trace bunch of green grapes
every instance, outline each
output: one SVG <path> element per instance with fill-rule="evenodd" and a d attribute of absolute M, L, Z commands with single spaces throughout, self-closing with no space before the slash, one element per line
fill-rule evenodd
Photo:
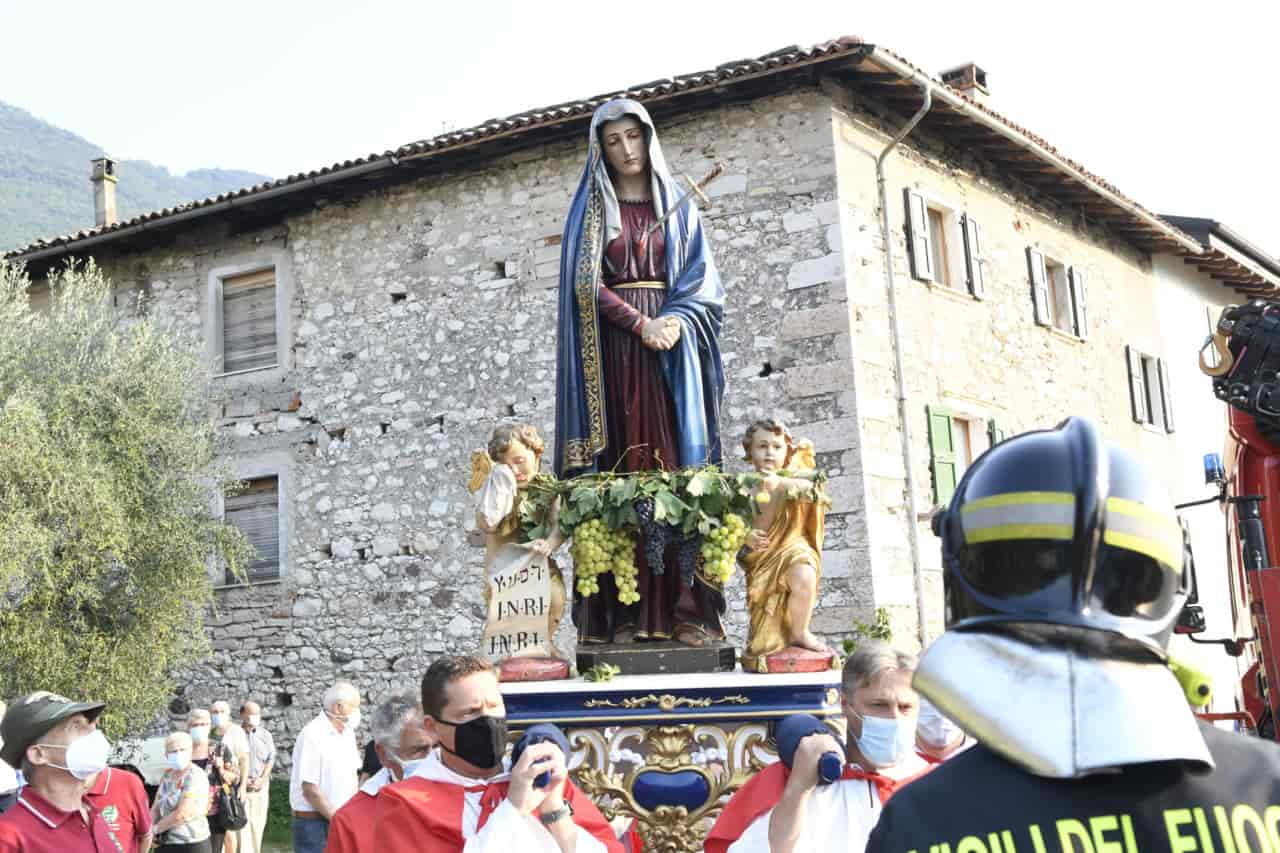
<path fill-rule="evenodd" d="M 639 601 L 636 581 L 635 548 L 636 544 L 634 536 L 626 530 L 612 530 L 605 525 L 602 519 L 594 518 L 580 524 L 574 530 L 571 554 L 574 560 L 575 583 L 578 593 L 585 597 L 599 592 L 599 575 L 609 572 L 614 574 L 620 601 L 626 605 Z"/>
<path fill-rule="evenodd" d="M 721 517 L 720 523 L 704 540 L 700 550 L 705 572 L 722 584 L 727 582 L 733 573 L 738 553 L 746 539 L 748 532 L 746 523 L 741 516 L 731 513 Z"/>
<path fill-rule="evenodd" d="M 612 559 L 612 568 L 618 592 L 618 601 L 625 605 L 635 604 L 640 601 L 637 582 L 638 570 L 635 559 L 637 543 L 634 534 L 624 530 L 612 531 L 615 548 Z"/>

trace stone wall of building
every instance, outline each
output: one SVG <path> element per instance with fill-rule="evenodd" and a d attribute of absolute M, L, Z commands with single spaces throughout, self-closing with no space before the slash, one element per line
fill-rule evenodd
<path fill-rule="evenodd" d="M 993 419 L 1006 434 L 1051 426 L 1073 413 L 1095 418 L 1107 436 L 1155 463 L 1163 462 L 1174 445 L 1164 431 L 1136 424 L 1131 416 L 1125 348 L 1129 344 L 1148 353 L 1161 352 L 1150 258 L 1080 218 L 1080 212 L 1056 207 L 990 166 L 921 133 L 913 134 L 886 162 L 886 186 L 914 462 L 927 617 L 932 637 L 941 631 L 943 612 L 940 554 L 926 517 L 934 506 L 926 406 L 942 406 L 970 421 L 974 458 L 988 446 L 986 425 Z M 905 475 L 897 401 L 874 160 L 904 119 L 883 120 L 873 107 L 835 93 L 835 137 L 847 296 L 852 312 L 852 339 L 863 478 L 849 485 L 864 490 L 869 538 L 868 556 L 875 602 L 892 610 L 896 637 L 914 637 L 918 629 L 915 581 L 908 542 Z M 960 214 L 974 216 L 982 231 L 986 298 L 976 301 L 964 287 L 962 242 L 958 224 L 952 232 L 952 269 L 959 287 L 949 288 L 913 279 L 908 261 L 904 188 L 908 186 Z M 1026 250 L 1030 245 L 1086 273 L 1087 340 L 1035 324 Z"/>
<path fill-rule="evenodd" d="M 290 530 L 281 582 L 220 590 L 210 624 L 215 654 L 185 688 L 190 703 L 253 696 L 283 744 L 318 710 L 322 691 L 337 677 L 351 678 L 372 700 L 414 685 L 433 655 L 476 650 L 482 626 L 481 551 L 466 544 L 473 510 L 466 488 L 470 450 L 483 445 L 494 423 L 517 418 L 538 424 L 550 442 L 554 419 L 556 289 L 562 221 L 580 174 L 585 144 L 575 141 L 524 150 L 464 173 L 427 179 L 299 215 L 259 232 L 231 234 L 214 225 L 187 232 L 171 246 L 100 260 L 122 289 L 147 291 L 152 309 L 211 335 L 216 275 L 269 261 L 276 264 L 292 332 L 282 368 L 225 378 L 219 422 L 235 441 L 234 461 L 243 476 L 278 472 Z M 778 414 L 815 442 L 835 490 L 816 628 L 834 642 L 850 633 L 853 618 L 871 619 L 862 497 L 855 484 L 860 474 L 848 313 L 840 267 L 841 232 L 830 99 L 814 87 L 669 119 L 658 126 L 666 157 L 678 171 L 699 174 L 719 159 L 728 170 L 709 190 L 715 204 L 703 214 L 728 295 L 723 344 L 727 381 L 724 439 L 732 467 L 742 467 L 737 450 L 744 427 L 760 414 Z M 743 584 L 739 576 L 730 583 L 727 622 L 732 640 L 746 637 Z M 571 651 L 573 631 L 567 619 L 558 640 Z"/>
<path fill-rule="evenodd" d="M 210 622 L 215 653 L 185 687 L 188 702 L 256 697 L 283 745 L 317 711 L 323 689 L 337 677 L 350 678 L 373 700 L 414 685 L 433 655 L 476 650 L 482 626 L 482 551 L 467 544 L 469 455 L 501 420 L 533 421 L 550 441 L 554 418 L 556 292 L 562 222 L 582 167 L 584 143 L 571 141 L 523 150 L 460 173 L 428 178 L 294 216 L 261 231 L 232 234 L 215 225 L 190 230 L 170 246 L 101 261 L 122 288 L 148 292 L 151 306 L 211 338 L 216 278 L 225 272 L 267 262 L 276 264 L 288 334 L 282 367 L 225 378 L 218 421 L 235 442 L 234 460 L 242 476 L 279 473 L 289 533 L 280 582 L 220 590 Z M 873 164 L 887 137 L 877 109 L 826 83 L 659 121 L 665 155 L 676 170 L 699 175 L 717 159 L 728 165 L 703 216 L 729 298 L 722 343 L 727 379 L 724 442 L 734 468 L 742 430 L 757 415 L 778 414 L 815 444 L 833 494 L 815 631 L 836 642 L 887 606 L 897 639 L 909 645 L 917 633 L 916 588 L 907 540 L 905 486 Z M 888 162 L 888 198 L 920 511 L 933 506 L 925 406 L 942 405 L 973 422 L 974 455 L 985 447 L 985 424 L 993 419 L 1009 434 L 1083 412 L 1101 421 L 1109 434 L 1156 460 L 1169 450 L 1169 438 L 1130 419 L 1124 346 L 1159 352 L 1152 277 L 1144 256 L 971 159 L 920 136 L 914 136 Z M 903 186 L 911 186 L 980 221 L 985 237 L 986 300 L 911 279 L 905 248 Z M 1031 244 L 1087 272 L 1090 333 L 1085 341 L 1034 324 L 1025 252 Z M 941 628 L 941 578 L 936 541 L 920 518 L 929 625 Z M 735 643 L 746 636 L 742 579 L 730 582 L 727 626 Z M 557 641 L 571 652 L 573 631 L 566 618 Z"/>

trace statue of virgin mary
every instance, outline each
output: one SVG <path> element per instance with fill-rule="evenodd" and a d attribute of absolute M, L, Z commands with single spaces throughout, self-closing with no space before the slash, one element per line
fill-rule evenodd
<path fill-rule="evenodd" d="M 721 463 L 719 424 L 724 383 L 719 341 L 725 295 L 696 209 L 691 202 L 672 208 L 682 193 L 669 173 L 651 117 L 637 101 L 616 98 L 597 109 L 590 124 L 587 161 L 563 231 L 559 295 L 555 469 L 561 478 L 597 471 L 634 472 Z M 602 576 L 598 594 L 575 598 L 574 617 L 581 643 L 674 639 L 695 646 L 722 638 L 723 591 L 703 577 L 650 571 L 641 542 L 637 554 L 639 602 L 628 606 L 618 601 L 611 574 Z M 653 225 L 670 212 L 660 229 Z"/>

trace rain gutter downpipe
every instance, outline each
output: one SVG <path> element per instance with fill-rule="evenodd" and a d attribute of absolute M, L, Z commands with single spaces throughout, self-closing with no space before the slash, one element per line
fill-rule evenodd
<path fill-rule="evenodd" d="M 884 246 L 885 264 L 885 277 L 893 352 L 898 410 L 900 418 L 908 520 L 908 534 L 919 616 L 919 637 L 922 650 L 928 646 L 928 632 L 926 618 L 926 597 L 921 553 L 914 458 L 903 362 L 901 326 L 897 309 L 892 236 L 890 226 L 884 165 L 887 157 L 911 132 L 929 111 L 932 105 L 933 89 L 928 80 L 918 73 L 912 73 L 909 79 L 920 87 L 923 97 L 922 105 L 881 152 L 876 161 L 876 176 L 879 198 L 881 235 Z"/>

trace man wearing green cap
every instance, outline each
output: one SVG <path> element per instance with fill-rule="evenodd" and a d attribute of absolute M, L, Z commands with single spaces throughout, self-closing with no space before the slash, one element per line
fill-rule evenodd
<path fill-rule="evenodd" d="M 16 805 L 0 816 L 0 853 L 117 853 L 123 848 L 102 818 L 83 798 L 107 764 L 111 746 L 96 725 L 104 707 L 104 703 L 78 703 L 44 690 L 20 698 L 10 706 L 0 726 L 0 760 L 20 769 L 28 784 L 21 791 Z"/>

